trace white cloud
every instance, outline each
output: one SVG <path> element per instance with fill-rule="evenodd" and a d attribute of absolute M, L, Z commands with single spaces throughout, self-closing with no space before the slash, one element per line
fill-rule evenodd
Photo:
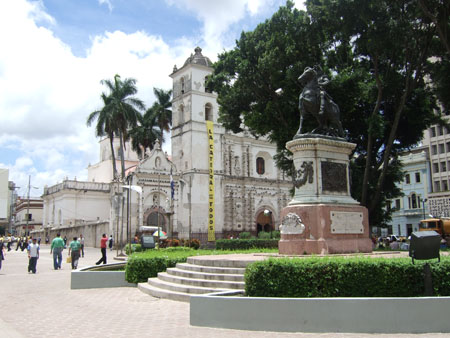
<path fill-rule="evenodd" d="M 56 37 L 50 29 L 37 25 L 38 21 L 56 22 L 45 12 L 41 2 L 28 3 L 24 0 L 1 0 L 0 5 L 0 43 L 2 50 L 0 56 L 0 148 L 24 155 L 16 161 L 2 157 L 2 166 L 10 168 L 10 178 L 20 186 L 27 186 L 28 174 L 32 175 L 35 186 L 53 185 L 65 177 L 87 179 L 86 165 L 97 163 L 99 150 L 93 127 L 87 128 L 86 119 L 89 113 L 101 107 L 100 95 L 106 88 L 100 84 L 100 80 L 113 78 L 116 73 L 137 79 L 138 95 L 148 106 L 154 101 L 153 87 L 170 89 L 172 85 L 168 76 L 175 64 L 181 65 L 192 51 L 194 44 L 186 38 L 178 41 L 176 49 L 169 47 L 160 36 L 152 36 L 142 32 L 128 34 L 118 31 L 91 37 L 92 44 L 85 57 L 75 57 L 69 47 Z"/>
<path fill-rule="evenodd" d="M 167 3 L 189 11 L 197 17 L 203 24 L 203 28 L 202 37 L 205 43 L 204 49 L 215 52 L 211 58 L 215 58 L 215 54 L 233 46 L 235 34 L 233 25 L 243 19 L 249 14 L 253 16 L 257 14 L 267 6 L 272 7 L 274 0 L 229 0 L 225 1 L 209 0 L 166 0 Z M 227 37 L 229 30 L 233 30 L 232 38 Z M 223 45 L 229 43 L 230 45 Z"/>

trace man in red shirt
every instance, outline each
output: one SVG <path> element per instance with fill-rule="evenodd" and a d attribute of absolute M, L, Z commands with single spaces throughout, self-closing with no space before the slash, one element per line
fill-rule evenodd
<path fill-rule="evenodd" d="M 102 261 L 104 265 L 105 264 L 107 263 L 106 251 L 108 239 L 106 235 L 107 234 L 103 234 L 102 236 L 100 245 L 101 249 L 102 256 L 100 260 L 96 262 L 96 265 L 98 265 L 102 263 Z"/>

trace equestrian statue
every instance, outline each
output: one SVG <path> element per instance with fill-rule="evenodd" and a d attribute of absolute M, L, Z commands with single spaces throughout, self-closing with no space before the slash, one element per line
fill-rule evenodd
<path fill-rule="evenodd" d="M 329 94 L 324 90 L 324 86 L 330 82 L 322 72 L 320 66 L 314 66 L 313 68 L 309 67 L 306 67 L 303 73 L 298 79 L 304 87 L 299 97 L 300 123 L 299 128 L 294 138 L 301 137 L 302 133 L 302 127 L 305 114 L 309 113 L 315 117 L 319 125 L 318 127 L 311 132 L 311 134 L 318 134 L 336 137 L 345 137 L 340 118 L 340 111 L 338 105 L 334 102 Z"/>

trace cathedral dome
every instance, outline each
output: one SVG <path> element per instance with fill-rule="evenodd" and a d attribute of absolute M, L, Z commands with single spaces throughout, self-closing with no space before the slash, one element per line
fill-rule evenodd
<path fill-rule="evenodd" d="M 187 58 L 184 64 L 184 66 L 188 65 L 189 64 L 196 64 L 205 66 L 210 67 L 212 67 L 212 63 L 210 59 L 207 57 L 202 55 L 201 51 L 203 50 L 199 47 L 196 47 L 195 50 L 195 54 L 191 54 L 191 56 Z"/>

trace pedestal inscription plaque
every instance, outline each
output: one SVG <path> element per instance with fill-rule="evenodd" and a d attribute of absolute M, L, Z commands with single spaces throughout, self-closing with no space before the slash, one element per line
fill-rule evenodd
<path fill-rule="evenodd" d="M 363 219 L 363 214 L 359 212 L 344 212 L 330 211 L 331 229 L 331 233 L 336 234 L 360 234 L 364 232 Z"/>
<path fill-rule="evenodd" d="M 341 163 L 337 163 L 326 161 L 321 162 L 322 184 L 322 189 L 325 191 L 347 193 L 347 177 L 346 164 Z"/>

